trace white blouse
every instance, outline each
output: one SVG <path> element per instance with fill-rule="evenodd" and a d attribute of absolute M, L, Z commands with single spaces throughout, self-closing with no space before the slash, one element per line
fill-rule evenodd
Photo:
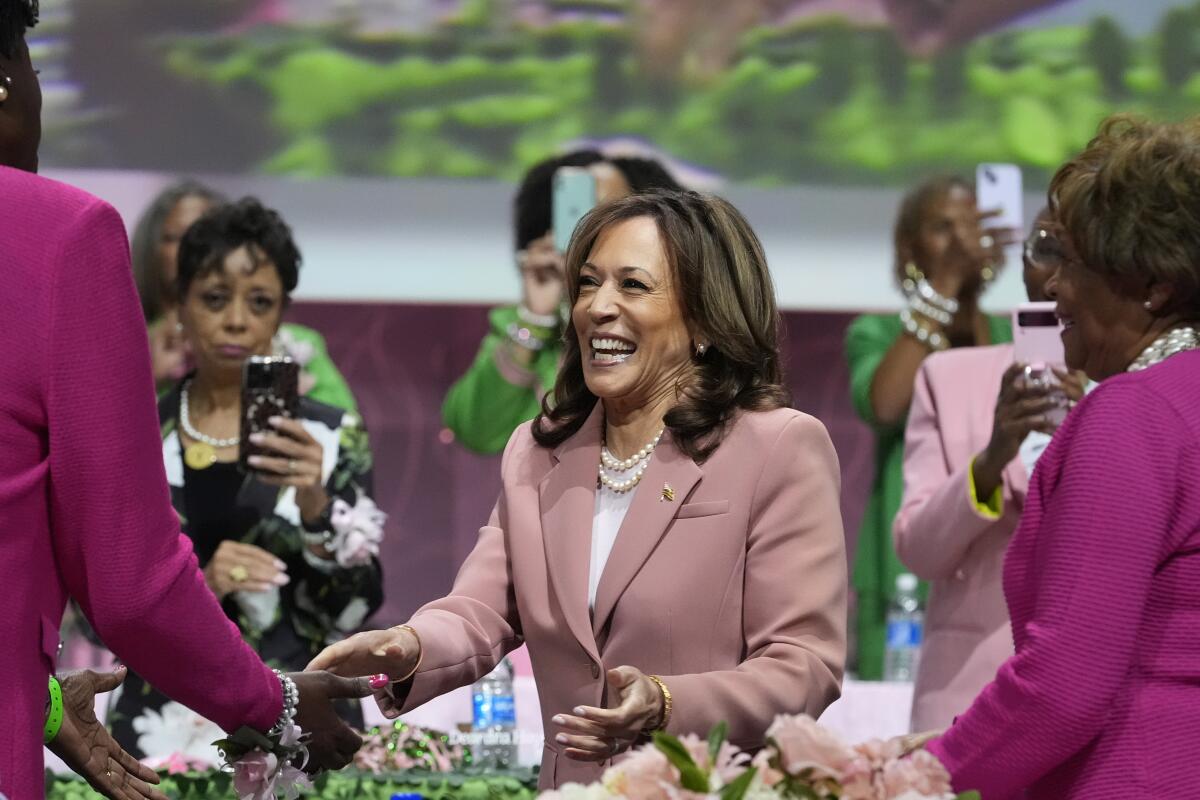
<path fill-rule="evenodd" d="M 637 486 L 628 492 L 618 493 L 601 484 L 596 491 L 595 510 L 593 521 L 588 589 L 589 609 L 594 609 L 599 582 L 623 521 L 637 491 Z"/>

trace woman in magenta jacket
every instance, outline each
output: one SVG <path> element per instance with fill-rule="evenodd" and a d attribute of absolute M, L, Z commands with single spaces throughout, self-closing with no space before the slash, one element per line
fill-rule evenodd
<path fill-rule="evenodd" d="M 1070 414 L 1039 461 L 1004 565 L 1004 588 L 1012 622 L 1015 652 L 974 702 L 930 748 L 950 770 L 956 789 L 979 789 L 985 799 L 1074 800 L 1126 797 L 1190 800 L 1200 795 L 1200 454 L 1200 332 L 1200 120 L 1161 126 L 1119 116 L 1106 122 L 1085 151 L 1058 171 L 1050 187 L 1051 206 L 1064 250 L 1063 262 L 1046 286 L 1064 326 L 1066 364 L 1101 382 Z"/>

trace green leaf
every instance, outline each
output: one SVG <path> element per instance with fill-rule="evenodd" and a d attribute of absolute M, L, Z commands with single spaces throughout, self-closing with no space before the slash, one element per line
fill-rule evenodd
<path fill-rule="evenodd" d="M 655 746 L 665 754 L 669 762 L 679 770 L 681 777 L 681 784 L 683 788 L 694 792 L 707 793 L 709 789 L 707 777 L 703 771 L 698 767 L 688 751 L 676 737 L 660 732 L 656 732 L 653 738 Z"/>
<path fill-rule="evenodd" d="M 715 767 L 720 749 L 727 736 L 728 725 L 724 720 L 715 726 L 710 733 L 708 738 L 709 758 L 709 762 L 710 768 Z"/>
<path fill-rule="evenodd" d="M 981 793 L 975 790 L 964 792 L 957 795 L 956 800 L 981 800 Z"/>
<path fill-rule="evenodd" d="M 720 796 L 720 800 L 743 800 L 744 796 L 757 772 L 757 768 L 749 768 L 733 781 L 721 789 Z"/>

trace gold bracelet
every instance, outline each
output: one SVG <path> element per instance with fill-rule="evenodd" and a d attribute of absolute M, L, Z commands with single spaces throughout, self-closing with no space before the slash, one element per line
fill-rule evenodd
<path fill-rule="evenodd" d="M 408 674 L 401 678 L 394 680 L 393 683 L 402 683 L 411 679 L 419 669 L 423 660 L 423 648 L 419 634 L 411 625 L 405 624 L 395 627 L 400 630 L 406 630 L 412 634 L 417 641 L 418 645 L 418 659 L 416 664 Z"/>
<path fill-rule="evenodd" d="M 663 709 L 661 719 L 655 727 L 649 728 L 644 732 L 649 733 L 656 731 L 666 730 L 671 717 L 673 705 L 671 692 L 662 679 L 654 675 L 648 675 L 647 677 L 656 684 L 662 694 L 663 704 Z"/>

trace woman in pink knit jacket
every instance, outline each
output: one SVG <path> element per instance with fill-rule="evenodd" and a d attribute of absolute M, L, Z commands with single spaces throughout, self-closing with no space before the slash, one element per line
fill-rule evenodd
<path fill-rule="evenodd" d="M 925 634 L 912 705 L 912 731 L 946 728 L 965 709 L 1014 649 L 1001 583 L 1003 556 L 1022 513 L 1031 471 L 1057 426 L 1052 410 L 1081 399 L 1085 380 L 1077 373 L 1062 373 L 1060 385 L 1049 381 L 1027 382 L 1021 365 L 1015 364 L 1012 343 L 959 349 L 929 355 L 917 373 L 906 431 L 903 500 L 894 525 L 894 542 L 900 561 L 920 578 L 931 582 Z M 1024 284 L 1030 301 L 1046 301 L 1044 286 L 1062 259 L 1057 237 L 1047 235 L 1053 221 L 1047 208 L 1038 215 L 1024 252 Z"/>
<path fill-rule="evenodd" d="M 1120 117 L 1108 120 L 1085 151 L 1057 172 L 1050 189 L 1051 206 L 1064 249 L 1064 261 L 1046 286 L 1061 319 L 1067 364 L 1103 383 L 1072 411 L 1039 461 L 1004 567 L 1004 588 L 1012 621 L 1015 652 L 967 711 L 928 748 L 949 768 L 956 789 L 979 789 L 986 800 L 1022 796 L 1031 799 L 1200 798 L 1200 442 L 1200 331 L 1200 120 L 1163 126 Z"/>

